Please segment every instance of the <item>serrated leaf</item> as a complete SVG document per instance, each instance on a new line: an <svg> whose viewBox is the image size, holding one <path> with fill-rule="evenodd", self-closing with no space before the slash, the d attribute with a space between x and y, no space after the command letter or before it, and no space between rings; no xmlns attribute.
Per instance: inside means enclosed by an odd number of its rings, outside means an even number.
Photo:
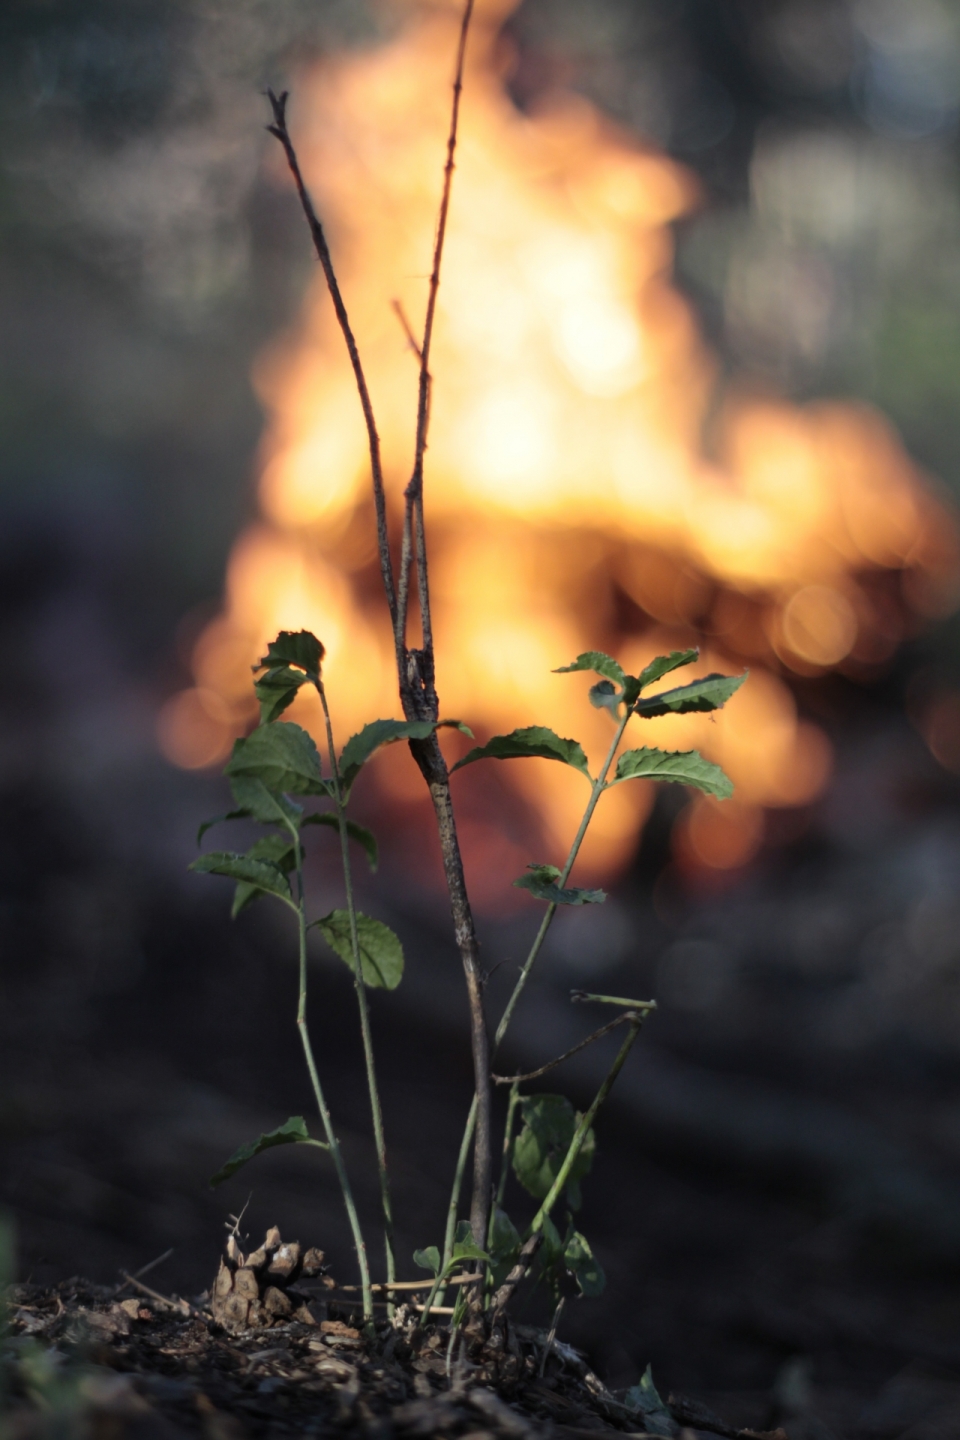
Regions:
<svg viewBox="0 0 960 1440"><path fill-rule="evenodd" d="M401 943L393 931L383 923L359 913L356 917L362 976L364 983L371 988L395 989L403 976L404 958ZM354 967L349 914L347 910L339 909L313 923L336 954L346 963L352 972Z"/></svg>
<svg viewBox="0 0 960 1440"><path fill-rule="evenodd" d="M597 1261L587 1240L580 1232L574 1231L567 1240L564 1250L564 1262L567 1268L574 1276L581 1293L588 1298L597 1298L605 1290L606 1279L603 1269Z"/></svg>
<svg viewBox="0 0 960 1440"><path fill-rule="evenodd" d="M530 726L515 730L507 735L496 736L484 745L473 749L451 769L451 773L482 758L508 759L536 757L559 761L579 771L589 780L591 778L583 749L577 741L560 737L551 728L540 726Z"/></svg>
<svg viewBox="0 0 960 1440"><path fill-rule="evenodd" d="M371 721L359 732L350 738L344 747L339 763L341 783L344 796L348 794L362 766L382 746L406 739L425 739L437 728L456 728L473 738L469 727L457 720L444 720L439 722L395 720Z"/></svg>
<svg viewBox="0 0 960 1440"><path fill-rule="evenodd" d="M665 656L655 657L641 672L637 678L638 692L674 670L695 662L699 656L699 650L694 648L681 651L675 651Z"/></svg>
<svg viewBox="0 0 960 1440"><path fill-rule="evenodd" d="M439 1273L441 1260L440 1252L436 1245L413 1251L413 1261L417 1266L430 1272L435 1276Z"/></svg>
<svg viewBox="0 0 960 1440"><path fill-rule="evenodd" d="M618 662L604 652L591 651L580 654L572 664L553 670L558 674L579 671L591 671L615 683L620 690L624 689L625 674Z"/></svg>
<svg viewBox="0 0 960 1440"><path fill-rule="evenodd" d="M641 716L650 718L671 713L687 713L697 711L711 711L722 707L744 682L748 672L740 676L729 677L718 674L713 674L683 686L637 701L634 712Z"/></svg>
<svg viewBox="0 0 960 1440"><path fill-rule="evenodd" d="M210 1179L210 1187L214 1188L228 1179L250 1160L263 1151L281 1145L303 1143L328 1150L328 1145L324 1142L314 1139L308 1134L303 1117L295 1116L288 1119L283 1125L272 1131L260 1135L257 1139L238 1148L222 1168Z"/></svg>
<svg viewBox="0 0 960 1440"><path fill-rule="evenodd" d="M560 1169L574 1136L580 1118L565 1096L547 1094L521 1098L520 1102L524 1123L515 1143L513 1157L513 1168L518 1180L531 1195L541 1200L546 1197ZM579 1180L588 1173L594 1158L595 1136L591 1127L572 1168L567 1189L568 1199L574 1209L579 1207Z"/></svg>
<svg viewBox="0 0 960 1440"><path fill-rule="evenodd" d="M348 835L363 847L368 859L370 870L376 872L378 865L378 845L375 837L369 829L347 818L346 825ZM303 825L319 825L339 831L339 821L335 811L309 814L303 821Z"/></svg>
<svg viewBox="0 0 960 1440"><path fill-rule="evenodd" d="M260 724L267 724L277 719L292 703L302 685L311 683L309 676L302 671L286 666L269 670L254 682L254 690L261 707Z"/></svg>
<svg viewBox="0 0 960 1440"><path fill-rule="evenodd" d="M691 785L710 795L724 800L733 794L733 783L719 766L703 758L698 751L668 752L653 748L643 747L625 752L619 757L614 778L607 783L614 785L626 780L636 778Z"/></svg>
<svg viewBox="0 0 960 1440"><path fill-rule="evenodd" d="M198 872L222 875L251 886L256 890L276 895L289 903L293 904L289 883L285 874L276 864L232 852L210 852L191 863L189 868Z"/></svg>
<svg viewBox="0 0 960 1440"><path fill-rule="evenodd" d="M302 630L298 632L281 631L275 640L269 644L267 653L254 668L255 670L294 665L305 671L308 677L315 681L319 679L320 665L325 653L323 644L310 631Z"/></svg>
<svg viewBox="0 0 960 1440"><path fill-rule="evenodd" d="M599 889L586 889L575 887L561 887L557 883L561 872L554 865L530 864L527 868L530 873L519 878L512 883L516 887L525 889L539 899L555 904L578 905L603 903L607 897L604 891Z"/></svg>
<svg viewBox="0 0 960 1440"><path fill-rule="evenodd" d="M661 1436L672 1436L676 1430L672 1417L654 1385L651 1367L649 1363L639 1383L628 1390L625 1395L624 1402L627 1407L642 1417L645 1431L650 1434Z"/></svg>
<svg viewBox="0 0 960 1440"><path fill-rule="evenodd" d="M301 822L303 807L283 794L269 790L261 780L245 774L229 776L231 790L237 804L246 815L262 824L292 825L297 826Z"/></svg>
<svg viewBox="0 0 960 1440"><path fill-rule="evenodd" d="M300 794L329 794L329 790L322 778L318 750L312 738L302 727L291 722L281 721L259 726L247 737L236 742L225 772L229 777L242 776L260 780L268 791Z"/></svg>
<svg viewBox="0 0 960 1440"><path fill-rule="evenodd" d="M198 829L197 836L197 845L199 846L204 836L210 829L223 822L236 819L250 818L251 812L245 808L239 808L212 818L208 821L202 822Z"/></svg>

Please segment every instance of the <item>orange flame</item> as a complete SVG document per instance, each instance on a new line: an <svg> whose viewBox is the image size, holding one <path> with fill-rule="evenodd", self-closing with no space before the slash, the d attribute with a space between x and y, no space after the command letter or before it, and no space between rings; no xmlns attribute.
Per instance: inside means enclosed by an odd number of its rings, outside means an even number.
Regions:
<svg viewBox="0 0 960 1440"><path fill-rule="evenodd" d="M561 95L534 115L519 114L505 95L492 5L472 37L432 369L435 383L426 491L442 706L484 734L536 722L581 739L594 758L607 748L609 717L586 706L583 682L549 673L585 648L607 648L633 670L663 648L700 640L704 670L753 668L752 678L722 715L659 719L637 743L699 749L725 767L737 786L737 816L724 823L713 806L687 820L684 845L711 867L740 862L759 844L761 807L804 805L825 786L831 748L819 728L800 719L782 667L810 676L838 666L862 672L885 661L916 617L949 605L957 567L954 529L883 419L866 408L829 402L803 407L746 396L716 404L717 367L671 278L670 222L694 205L697 187L683 168L618 132L581 99ZM261 520L238 539L228 567L224 612L203 631L192 654L195 686L169 701L159 722L163 751L181 766L213 765L252 720L250 666L279 627L313 629L327 645L326 674L342 738L372 717L398 713L392 651L376 560L365 433L345 351L318 271L298 328L259 360L255 380L270 417L260 459ZM416 365L390 304L397 297L415 323L423 312L449 106L455 17L444 9L418 13L398 39L383 48L330 61L301 79L292 116L304 171L325 221L372 390L393 504L408 476L416 401ZM564 854L584 802L581 777L539 761L504 767L539 813L554 855ZM652 799L645 787L623 785L604 798L583 854L583 872L609 875L629 857ZM316 726L306 700L294 717Z"/></svg>

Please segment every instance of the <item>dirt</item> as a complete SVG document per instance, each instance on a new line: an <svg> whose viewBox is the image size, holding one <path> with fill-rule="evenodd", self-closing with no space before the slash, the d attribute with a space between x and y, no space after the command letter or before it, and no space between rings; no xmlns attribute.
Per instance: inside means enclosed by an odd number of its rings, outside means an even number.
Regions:
<svg viewBox="0 0 960 1440"><path fill-rule="evenodd" d="M298 1279L298 1285L268 1286L284 1303L271 1310L258 1304L255 1322L228 1318L217 1287L192 1300L166 1297L137 1281L108 1288L74 1278L54 1287L18 1285L10 1291L10 1322L3 1358L8 1394L4 1440L43 1440L56 1434L106 1440L171 1440L182 1434L220 1440L292 1435L361 1435L367 1440L431 1436L483 1440L586 1440L599 1435L674 1436L682 1440L788 1440L787 1432L736 1429L693 1400L671 1396L665 1406L653 1392L642 1410L609 1391L577 1351L540 1329L476 1315L451 1337L450 1321L423 1325L409 1302L364 1330L355 1303L337 1297L330 1277ZM233 1280L253 1270L226 1261L218 1274Z"/></svg>

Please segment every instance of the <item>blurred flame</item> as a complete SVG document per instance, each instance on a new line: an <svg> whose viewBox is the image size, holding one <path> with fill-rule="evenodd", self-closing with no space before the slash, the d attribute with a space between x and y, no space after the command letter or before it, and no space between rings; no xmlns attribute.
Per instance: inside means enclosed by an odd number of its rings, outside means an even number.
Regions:
<svg viewBox="0 0 960 1440"><path fill-rule="evenodd" d="M683 842L707 866L738 864L759 844L763 806L801 806L819 793L830 773L830 746L818 728L799 719L780 664L805 675L885 660L912 619L952 605L957 571L955 531L882 418L864 407L826 402L802 407L745 396L716 405L717 368L671 278L670 222L695 203L696 184L682 168L613 129L584 100L563 94L532 116L518 113L504 92L495 28L504 4L482 5L471 45L432 368L436 378L426 481L441 702L484 734L538 721L581 739L595 761L608 745L609 717L587 706L583 681L549 673L585 648L608 648L633 672L659 650L700 639L703 672L752 665L753 676L722 715L659 719L633 742L700 750L726 767L738 789L730 810L697 800ZM365 434L344 348L319 271L298 328L259 360L255 380L270 417L261 453L260 520L238 539L228 567L224 612L202 632L192 655L196 688L173 698L161 716L161 746L178 765L212 765L253 718L250 666L279 627L314 629L327 645L326 675L341 739L372 717L398 714L392 652L376 562ZM390 46L325 62L299 82L292 117L304 171L324 217L376 407L392 504L397 508L411 458L417 367L389 302L399 297L416 330L425 300L448 112L455 15L442 8L417 12ZM503 767L541 816L551 858L564 854L585 800L582 777L539 761ZM605 797L584 851L583 871L609 874L628 858L652 799L646 787L622 785ZM314 726L310 702L298 700L293 717Z"/></svg>

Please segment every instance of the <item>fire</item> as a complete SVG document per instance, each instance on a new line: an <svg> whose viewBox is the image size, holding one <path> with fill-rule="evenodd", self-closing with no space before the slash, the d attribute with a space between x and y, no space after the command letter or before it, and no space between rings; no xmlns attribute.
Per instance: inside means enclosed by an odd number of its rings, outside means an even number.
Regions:
<svg viewBox="0 0 960 1440"><path fill-rule="evenodd" d="M760 843L763 807L805 805L824 787L831 767L830 745L818 727L800 719L783 669L810 676L838 666L863 674L887 659L912 624L949 604L957 562L953 527L882 418L866 408L829 402L802 407L749 395L717 402L718 370L688 305L671 283L671 222L696 203L696 184L682 168L617 131L580 98L560 95L534 116L518 113L505 93L495 14L482 8L471 45L433 361L435 384L426 489L441 703L482 735L538 721L580 739L595 759L608 745L609 717L586 706L583 683L549 673L585 648L606 648L632 670L662 648L699 641L703 671L751 666L752 678L722 715L657 720L636 743L699 749L725 767L737 786L734 809L699 804L685 819L680 848L711 867L742 863ZM193 653L194 687L171 699L160 716L161 747L177 764L200 767L217 763L253 719L249 666L278 628L310 627L326 644L328 685L342 738L371 718L398 713L391 643L378 579L365 433L346 355L319 270L296 329L259 360L255 380L269 416L260 459L261 519L237 540L228 568L223 612L200 635ZM304 171L326 225L374 399L393 505L409 475L417 367L390 302L398 298L415 329L424 308L446 126L456 16L443 9L418 12L389 46L328 61L298 81L291 117ZM584 802L582 778L540 761L503 767L541 816L549 858L564 854ZM646 787L622 785L603 798L581 870L609 877L629 857L652 799ZM407 792L407 779L384 766L381 781ZM318 717L300 701L294 716L313 728Z"/></svg>

